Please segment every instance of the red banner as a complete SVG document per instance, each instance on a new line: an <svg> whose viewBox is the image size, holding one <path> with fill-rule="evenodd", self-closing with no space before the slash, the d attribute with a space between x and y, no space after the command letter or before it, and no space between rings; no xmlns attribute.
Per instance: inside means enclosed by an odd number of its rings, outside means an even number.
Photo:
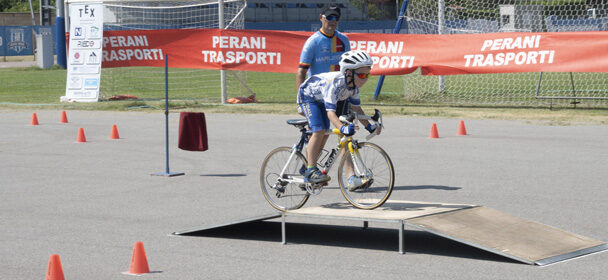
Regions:
<svg viewBox="0 0 608 280"><path fill-rule="evenodd" d="M376 75L400 75L410 73L419 68L427 75L441 75L527 72L608 72L608 32L592 32L463 34L459 35L423 35L352 33L348 35L352 49L364 50L372 55L375 63L372 73ZM311 33L302 32L247 30L188 29L180 30L105 31L103 41L103 67L152 66L164 66L164 54L169 55L169 67L183 68L225 69L251 71L296 73L302 46Z"/></svg>
<svg viewBox="0 0 608 280"><path fill-rule="evenodd" d="M164 66L164 54L169 55L169 67L184 68L225 69L251 71L276 72L296 72L301 49L307 38L312 33L300 32L257 31L242 30L188 29L186 30L148 30L126 31L110 31L104 32L103 47L103 67L152 66Z"/></svg>

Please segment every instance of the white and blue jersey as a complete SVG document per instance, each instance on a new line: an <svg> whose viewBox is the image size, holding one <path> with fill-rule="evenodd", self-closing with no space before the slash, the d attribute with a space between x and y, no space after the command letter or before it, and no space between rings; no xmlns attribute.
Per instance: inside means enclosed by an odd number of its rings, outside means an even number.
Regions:
<svg viewBox="0 0 608 280"><path fill-rule="evenodd" d="M309 37L304 45L300 58L299 67L302 68L308 69L308 77L316 74L333 71L339 71L339 62L342 54L345 52L350 50L350 44L348 38L344 35L337 31L335 31L334 36L329 37L320 31L316 31L313 35Z"/></svg>
<svg viewBox="0 0 608 280"><path fill-rule="evenodd" d="M315 75L307 79L300 87L298 98L298 103L311 102L316 102L323 103L327 111L335 111L337 102L347 100L353 105L360 106L360 89L356 88L351 90L347 88L344 75L340 72L329 72Z"/></svg>
<svg viewBox="0 0 608 280"><path fill-rule="evenodd" d="M338 102L348 100L353 105L360 106L360 92L359 88L349 89L347 88L344 75L340 72L328 72L314 75L307 79L300 87L297 99L298 103L308 120L312 131L329 130L329 120L327 115L327 111L336 111Z"/></svg>

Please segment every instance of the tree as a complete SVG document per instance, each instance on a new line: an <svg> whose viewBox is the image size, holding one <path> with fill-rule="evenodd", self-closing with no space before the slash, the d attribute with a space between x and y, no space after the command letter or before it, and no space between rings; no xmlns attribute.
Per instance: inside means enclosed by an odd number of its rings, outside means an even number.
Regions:
<svg viewBox="0 0 608 280"><path fill-rule="evenodd" d="M30 12L29 1L27 0L0 0L0 12ZM32 0L32 7L35 13L40 11L40 0ZM55 0L51 0L50 3L51 6L55 6Z"/></svg>

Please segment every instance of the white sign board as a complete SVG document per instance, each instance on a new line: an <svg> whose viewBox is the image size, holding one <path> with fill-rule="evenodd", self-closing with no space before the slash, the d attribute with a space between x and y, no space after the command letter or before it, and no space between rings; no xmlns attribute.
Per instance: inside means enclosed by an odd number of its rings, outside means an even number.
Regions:
<svg viewBox="0 0 608 280"><path fill-rule="evenodd" d="M99 97L102 57L103 17L103 5L100 3L90 3L86 4L69 4L70 16L70 31L67 73L66 94L61 100L71 102L75 101L82 102L97 102Z"/></svg>

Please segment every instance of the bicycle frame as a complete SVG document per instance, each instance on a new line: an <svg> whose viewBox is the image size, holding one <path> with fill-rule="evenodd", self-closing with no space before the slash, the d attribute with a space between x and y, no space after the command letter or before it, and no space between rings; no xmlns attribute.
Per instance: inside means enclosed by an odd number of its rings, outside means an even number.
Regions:
<svg viewBox="0 0 608 280"><path fill-rule="evenodd" d="M309 131L304 127L301 127L300 131L301 133L300 140L295 144L294 145L291 150L291 153L286 163L283 167L280 174L279 175L279 181L283 180L288 178L285 178L285 172L287 168L288 167L295 156L297 152L301 152L303 150L304 144L308 143L308 137L313 133ZM295 178L291 178L292 183L293 182L300 183L304 183L304 179Z"/></svg>
<svg viewBox="0 0 608 280"><path fill-rule="evenodd" d="M366 166L360 166L361 160L358 150L358 141L351 136L343 136L339 138L337 146L331 150L326 161L322 164L323 168L322 172L327 175L335 162L335 157L347 146L355 172L366 177L372 176ZM303 126L300 129L301 134L300 139L297 143L293 145L290 156L282 169L277 183L285 182L306 184L303 178L294 177L290 178L286 178L285 174L286 170L295 156L297 152L301 152L308 141L308 137L313 134ZM355 120L360 119L372 120L378 125L383 126L381 113L377 109L374 116L358 115L354 113L346 117L341 117L342 122L351 123ZM339 129L333 129L332 132L338 136L342 135ZM376 133L372 133L366 136L366 139L370 139L376 135ZM312 195L314 193L309 191Z"/></svg>

